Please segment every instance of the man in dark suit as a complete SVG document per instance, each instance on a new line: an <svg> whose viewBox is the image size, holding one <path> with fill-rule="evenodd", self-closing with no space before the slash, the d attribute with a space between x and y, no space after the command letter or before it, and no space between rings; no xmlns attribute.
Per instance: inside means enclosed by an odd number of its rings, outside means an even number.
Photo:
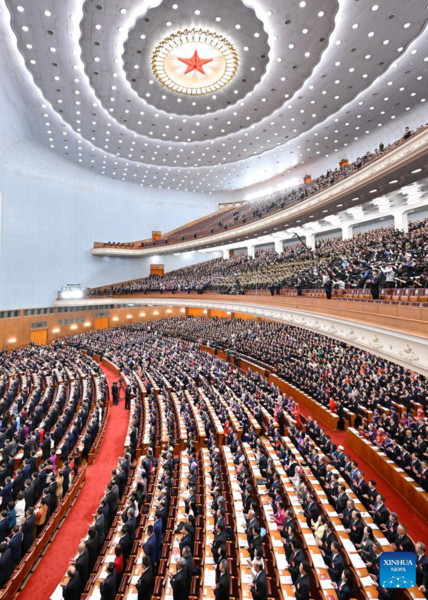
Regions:
<svg viewBox="0 0 428 600"><path fill-rule="evenodd" d="M138 600L151 600L154 588L155 578L153 568L150 563L150 558L147 556L143 556L143 571L141 577L136 585L138 592Z"/></svg>
<svg viewBox="0 0 428 600"><path fill-rule="evenodd" d="M12 552L8 547L8 545L5 541L0 544L0 588L3 587L10 577L13 571Z"/></svg>
<svg viewBox="0 0 428 600"><path fill-rule="evenodd" d="M100 552L104 543L105 539L105 519L102 508L98 506L97 512L95 518L95 522L93 526L96 530L98 534L98 553Z"/></svg>
<svg viewBox="0 0 428 600"><path fill-rule="evenodd" d="M154 533L154 529L152 525L147 526L147 536L148 536L146 541L143 545L143 550L145 555L149 557L152 567L156 566L157 558L157 547L156 534Z"/></svg>
<svg viewBox="0 0 428 600"><path fill-rule="evenodd" d="M121 526L121 536L119 540L119 544L121 545L123 553L124 559L124 566L128 559L132 549L131 541L126 524ZM151 526L152 530L153 533L153 526Z"/></svg>
<svg viewBox="0 0 428 600"><path fill-rule="evenodd" d="M338 490L338 494L336 498L332 499L335 500L335 506L336 510L339 515L343 513L347 506L347 503L349 499L346 493L346 487L342 484L340 484Z"/></svg>
<svg viewBox="0 0 428 600"><path fill-rule="evenodd" d="M80 578L80 588L81 594L85 587L89 574L89 552L84 542L80 542L78 546L78 554L74 562L74 564L79 574Z"/></svg>
<svg viewBox="0 0 428 600"><path fill-rule="evenodd" d="M110 562L107 567L107 571L108 575L106 579L101 583L100 588L101 596L101 600L115 600L116 596L116 573L114 563Z"/></svg>
<svg viewBox="0 0 428 600"><path fill-rule="evenodd" d="M253 532L252 539L251 543L249 547L249 552L251 559L252 561L257 551L257 549L262 549L262 543L263 541L261 535L261 530L259 526L260 525L257 525L253 527Z"/></svg>
<svg viewBox="0 0 428 600"><path fill-rule="evenodd" d="M299 566L299 574L297 579L293 587L295 594L296 600L309 600L310 594L310 580L309 575L310 565L306 561L302 561Z"/></svg>
<svg viewBox="0 0 428 600"><path fill-rule="evenodd" d="M230 577L228 560L224 559L220 561L219 567L220 575L216 587L214 591L216 600L229 600Z"/></svg>
<svg viewBox="0 0 428 600"><path fill-rule="evenodd" d="M390 513L388 521L384 524L380 524L380 528L390 543L394 542L397 530L399 524L398 517L397 513Z"/></svg>
<svg viewBox="0 0 428 600"><path fill-rule="evenodd" d="M336 540L333 530L333 525L331 521L327 521L325 524L323 537L320 540L316 538L317 545L320 547L322 555L326 557L331 557L331 544Z"/></svg>
<svg viewBox="0 0 428 600"><path fill-rule="evenodd" d="M300 547L300 542L295 538L293 538L290 543L291 545L291 554L288 561L289 563L289 571L294 583L296 581L299 573L299 566L301 562L305 559L303 552Z"/></svg>
<svg viewBox="0 0 428 600"><path fill-rule="evenodd" d="M352 511L352 515L349 521L349 528L345 530L349 533L349 536L351 541L355 544L360 544L364 533L364 525L361 519L361 513L355 509Z"/></svg>
<svg viewBox="0 0 428 600"><path fill-rule="evenodd" d="M29 508L26 512L26 517L21 526L21 528L23 535L23 542L22 551L24 555L27 552L33 543L34 541L34 535L36 518L33 508Z"/></svg>
<svg viewBox="0 0 428 600"><path fill-rule="evenodd" d="M312 522L314 523L317 521L319 513L317 505L312 495L308 494L307 496L307 500L304 507L304 515L306 518L308 526L311 526Z"/></svg>
<svg viewBox="0 0 428 600"><path fill-rule="evenodd" d="M67 572L68 581L66 585L61 584L63 587L63 596L64 600L79 600L81 594L80 589L80 577L79 573L74 565L69 565Z"/></svg>
<svg viewBox="0 0 428 600"><path fill-rule="evenodd" d="M88 537L85 543L87 549L89 554L89 560L88 569L90 573L94 566L97 559L98 553L98 535L96 531L93 527L90 527L88 531Z"/></svg>
<svg viewBox="0 0 428 600"><path fill-rule="evenodd" d="M21 561L22 555L22 547L23 535L20 527L16 525L13 529L10 535L9 543L9 547L12 552L12 556L13 564L16 565Z"/></svg>
<svg viewBox="0 0 428 600"><path fill-rule="evenodd" d="M183 549L187 546L191 548L192 551L193 549L193 544L192 527L189 523L185 523L184 526L184 534L182 538L179 543L179 547L181 555L183 554Z"/></svg>
<svg viewBox="0 0 428 600"><path fill-rule="evenodd" d="M423 585L426 578L428 574L428 557L426 554L426 548L425 544L421 542L416 542L416 559L417 557L416 566L416 582L418 586Z"/></svg>
<svg viewBox="0 0 428 600"><path fill-rule="evenodd" d="M378 494L376 498L376 503L372 512L374 521L378 526L384 525L388 522L390 513L385 504L385 496Z"/></svg>
<svg viewBox="0 0 428 600"><path fill-rule="evenodd" d="M341 546L338 542L334 541L331 545L331 555L327 562L329 566L328 570L330 575L331 581L336 583L340 580L344 567L344 563L343 558L340 553Z"/></svg>
<svg viewBox="0 0 428 600"><path fill-rule="evenodd" d="M409 536L407 535L407 531L405 526L400 523L397 528L397 531L394 542L390 544L394 551L401 552L415 552L415 548L413 543Z"/></svg>
<svg viewBox="0 0 428 600"><path fill-rule="evenodd" d="M185 568L186 564L186 560L182 557L178 557L177 562L177 572L174 576L171 572L169 573L170 577L171 585L173 589L173 596L174 600L188 600L189 596L187 591L186 580L186 572Z"/></svg>
<svg viewBox="0 0 428 600"><path fill-rule="evenodd" d="M182 548L182 556L186 562L185 572L186 570L186 584L189 595L191 586L193 571L193 559L189 545Z"/></svg>
<svg viewBox="0 0 428 600"><path fill-rule="evenodd" d="M226 534L224 528L224 524L218 523L215 528L215 533L214 540L212 546L212 552L215 563L219 562L218 561L219 555L219 549L221 546L226 544Z"/></svg>
<svg viewBox="0 0 428 600"><path fill-rule="evenodd" d="M250 590L252 594L254 600L267 600L267 582L266 575L263 569L263 565L261 561L256 561L254 567L256 574L252 584L250 584Z"/></svg>

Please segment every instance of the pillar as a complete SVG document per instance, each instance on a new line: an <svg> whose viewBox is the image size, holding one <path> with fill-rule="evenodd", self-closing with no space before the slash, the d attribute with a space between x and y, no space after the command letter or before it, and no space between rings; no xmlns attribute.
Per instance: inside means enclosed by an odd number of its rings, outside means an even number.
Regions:
<svg viewBox="0 0 428 600"><path fill-rule="evenodd" d="M230 249L226 248L223 248L222 251L223 255L223 259L228 260L230 257Z"/></svg>
<svg viewBox="0 0 428 600"><path fill-rule="evenodd" d="M403 210L399 210L392 213L394 218L394 224L395 228L404 231L406 234L408 231L408 213Z"/></svg>
<svg viewBox="0 0 428 600"><path fill-rule="evenodd" d="M283 251L283 241L282 239L279 239L275 240L275 251L279 254L281 254Z"/></svg>
<svg viewBox="0 0 428 600"><path fill-rule="evenodd" d="M306 234L306 245L313 250L315 250L315 233L311 233L313 234Z"/></svg>
<svg viewBox="0 0 428 600"><path fill-rule="evenodd" d="M344 224L341 226L342 232L342 239L345 240L352 239L353 231L353 225L355 224Z"/></svg>
<svg viewBox="0 0 428 600"><path fill-rule="evenodd" d="M255 245L248 245L247 248L248 256L252 257L253 259L255 256Z"/></svg>

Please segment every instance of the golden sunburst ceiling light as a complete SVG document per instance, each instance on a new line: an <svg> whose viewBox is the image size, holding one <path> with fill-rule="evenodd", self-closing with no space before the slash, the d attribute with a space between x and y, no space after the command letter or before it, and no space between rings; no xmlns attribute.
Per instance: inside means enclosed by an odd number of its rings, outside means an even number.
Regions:
<svg viewBox="0 0 428 600"><path fill-rule="evenodd" d="M163 39L154 50L152 58L152 69L159 82L170 90L180 94L191 95L203 95L218 92L232 80L237 72L239 59L236 49L228 39L213 31L198 29L188 29L174 33Z"/></svg>

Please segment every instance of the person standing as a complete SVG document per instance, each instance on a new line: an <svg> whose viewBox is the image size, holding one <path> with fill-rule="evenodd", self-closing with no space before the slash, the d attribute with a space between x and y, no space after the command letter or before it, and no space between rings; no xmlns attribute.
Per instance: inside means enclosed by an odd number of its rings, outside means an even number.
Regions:
<svg viewBox="0 0 428 600"><path fill-rule="evenodd" d="M119 402L119 390L117 382L115 381L112 386L112 393L113 405L117 405Z"/></svg>
<svg viewBox="0 0 428 600"><path fill-rule="evenodd" d="M110 562L107 567L107 578L101 583L100 588L101 596L101 600L115 600L116 596L116 572L114 562Z"/></svg>
<svg viewBox="0 0 428 600"><path fill-rule="evenodd" d="M254 600L267 600L267 582L266 575L263 569L263 565L261 561L256 561L254 565L255 575L253 582L250 586L250 590L252 594Z"/></svg>
<svg viewBox="0 0 428 600"><path fill-rule="evenodd" d="M295 596L296 600L309 600L310 594L310 583L309 572L310 566L306 561L302 561L299 566L299 574L296 581L294 586Z"/></svg>
<svg viewBox="0 0 428 600"><path fill-rule="evenodd" d="M379 295L380 277L379 272L375 269L373 269L372 274L372 276L367 279L367 281L370 285L371 294L373 300L379 300Z"/></svg>
<svg viewBox="0 0 428 600"><path fill-rule="evenodd" d="M74 565L70 565L67 571L67 576L69 579L67 584L63 585L63 596L64 600L78 600L80 597L80 577L79 573Z"/></svg>
<svg viewBox="0 0 428 600"><path fill-rule="evenodd" d="M125 410L130 410L131 404L132 389L130 385L128 385L125 390Z"/></svg>
<svg viewBox="0 0 428 600"><path fill-rule="evenodd" d="M147 556L143 556L143 571L139 580L136 585L138 592L138 600L151 600L154 588L155 578L153 568L150 563L150 558Z"/></svg>
<svg viewBox="0 0 428 600"><path fill-rule="evenodd" d="M216 600L229 600L230 577L229 572L229 565L227 559L221 559L219 566L220 576L218 580L217 584L214 590Z"/></svg>
<svg viewBox="0 0 428 600"><path fill-rule="evenodd" d="M178 557L177 562L177 572L174 576L170 571L169 573L170 577L171 585L173 589L173 600L188 600L189 596L187 591L186 578L186 572L185 568L186 564L186 560L182 557Z"/></svg>
<svg viewBox="0 0 428 600"><path fill-rule="evenodd" d="M330 274L324 276L323 281L325 291L327 300L330 300L332 296L332 293L333 281Z"/></svg>

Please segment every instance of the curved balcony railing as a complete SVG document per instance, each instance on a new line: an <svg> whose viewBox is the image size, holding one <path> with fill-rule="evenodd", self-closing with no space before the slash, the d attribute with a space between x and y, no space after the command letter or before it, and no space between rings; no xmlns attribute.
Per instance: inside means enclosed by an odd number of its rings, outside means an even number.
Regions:
<svg viewBox="0 0 428 600"><path fill-rule="evenodd" d="M359 200L363 202L363 196L370 193L375 184L378 195L384 193L383 188L388 185L388 193L424 175L420 175L427 166L428 148L428 126L422 128L410 138L402 141L381 156L372 160L356 172L324 189L302 200L297 200L283 208L280 207L264 216L249 217L244 225L229 225L226 230L216 233L204 233L188 240L164 243L167 237L149 245L150 241L137 242L118 244L95 242L91 254L102 256L149 256L159 252L166 253L186 251L217 246L226 243L239 241L275 231L281 228L292 227L299 220L318 210L336 207L335 203L339 200L349 199L358 194ZM223 218L226 213L217 213L206 218L210 220ZM392 173L397 180L394 186L389 183ZM186 230L186 225L171 233L183 232ZM411 172L419 170L419 176Z"/></svg>

